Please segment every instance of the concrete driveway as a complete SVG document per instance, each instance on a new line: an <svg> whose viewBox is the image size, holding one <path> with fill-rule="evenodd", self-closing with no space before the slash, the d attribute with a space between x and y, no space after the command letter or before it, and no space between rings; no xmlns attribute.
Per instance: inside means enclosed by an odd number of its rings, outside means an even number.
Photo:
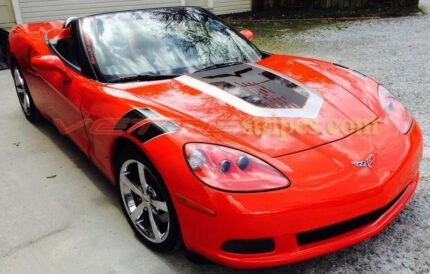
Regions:
<svg viewBox="0 0 430 274"><path fill-rule="evenodd" d="M52 126L45 122L35 127L26 121L19 107L9 72L4 70L0 74L0 129L0 188L0 273L171 273L175 272L192 273L233 273L237 271L216 265L196 265L188 262L183 251L166 256L151 252L136 239L121 212L116 198L114 189L76 147ZM272 38L284 46L274 48L266 47L267 50L331 60L360 70L381 81L408 106L422 125L425 138L430 136L429 110L430 106L430 15L345 23L338 27L319 28L293 33L286 32ZM426 138L421 184L410 204L388 229L380 235L350 248L305 262L273 269L261 270L255 273L303 272L374 273L430 273L430 144ZM290 44L301 45L289 48ZM422 2L429 6L427 0Z"/></svg>

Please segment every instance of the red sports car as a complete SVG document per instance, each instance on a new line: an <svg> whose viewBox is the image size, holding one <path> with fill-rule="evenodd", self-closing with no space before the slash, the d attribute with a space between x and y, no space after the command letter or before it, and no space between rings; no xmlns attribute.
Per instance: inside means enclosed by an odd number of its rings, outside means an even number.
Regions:
<svg viewBox="0 0 430 274"><path fill-rule="evenodd" d="M404 208L417 187L423 142L420 128L406 108L381 85L362 73L334 63L306 58L262 52L249 41L253 35L249 30L238 32L214 15L200 8L179 7L109 13L67 20L19 25L12 30L9 38L10 64L19 100L26 118L34 123L43 116L52 122L82 150L117 188L124 214L139 239L150 248L164 252L171 251L182 242L188 251L224 265L241 268L269 267L299 261L344 248L381 232Z"/></svg>

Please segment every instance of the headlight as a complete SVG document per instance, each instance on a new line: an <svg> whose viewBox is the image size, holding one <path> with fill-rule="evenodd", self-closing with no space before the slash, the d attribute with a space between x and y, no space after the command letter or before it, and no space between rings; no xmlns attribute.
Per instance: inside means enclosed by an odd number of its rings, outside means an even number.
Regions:
<svg viewBox="0 0 430 274"><path fill-rule="evenodd" d="M186 160L192 172L198 178L204 183L214 188L225 191L238 192L255 192L279 189L288 187L291 184L287 178L272 166L261 160L244 152L222 146L216 145L197 143L190 143L185 146L184 151Z"/></svg>
<svg viewBox="0 0 430 274"><path fill-rule="evenodd" d="M382 108L386 114L390 119L403 134L408 133L412 125L413 120L411 115L407 109L390 93L387 89L380 85L378 94L380 103Z"/></svg>

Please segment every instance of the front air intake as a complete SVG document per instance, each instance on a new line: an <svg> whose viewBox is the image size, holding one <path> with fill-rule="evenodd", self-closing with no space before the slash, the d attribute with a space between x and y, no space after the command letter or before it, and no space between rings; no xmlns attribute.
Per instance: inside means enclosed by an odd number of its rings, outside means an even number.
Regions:
<svg viewBox="0 0 430 274"><path fill-rule="evenodd" d="M303 233L297 234L297 241L299 246L301 246L313 243L334 237L338 236L369 224L375 221L381 217L385 213L397 202L404 193L406 189L405 189L394 199L390 203L384 207L369 213L347 221L318 229L309 231Z"/></svg>
<svg viewBox="0 0 430 274"><path fill-rule="evenodd" d="M230 240L225 242L221 247L222 250L227 252L241 254L252 254L265 253L274 251L275 247L273 239L269 238L265 239L261 239L243 240Z"/></svg>

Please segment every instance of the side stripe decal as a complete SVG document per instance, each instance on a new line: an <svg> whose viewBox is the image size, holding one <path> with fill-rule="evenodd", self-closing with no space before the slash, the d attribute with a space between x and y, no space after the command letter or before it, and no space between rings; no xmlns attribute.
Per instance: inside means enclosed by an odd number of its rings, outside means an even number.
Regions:
<svg viewBox="0 0 430 274"><path fill-rule="evenodd" d="M135 129L131 134L140 141L140 142L145 143L163 134L168 133L175 132L178 128L178 127L175 123L167 121L163 122L158 122L160 123L150 122L145 124Z"/></svg>
<svg viewBox="0 0 430 274"><path fill-rule="evenodd" d="M145 124L138 128L134 130L131 134L141 142L144 143L160 135L165 133L165 131L160 127L156 124L152 122Z"/></svg>
<svg viewBox="0 0 430 274"><path fill-rule="evenodd" d="M144 120L151 118L156 118L160 117L160 115L153 111L149 109L145 108L141 109L133 109L125 114L121 118L117 123L114 128L114 130L118 130L126 132L127 131L136 124Z"/></svg>

